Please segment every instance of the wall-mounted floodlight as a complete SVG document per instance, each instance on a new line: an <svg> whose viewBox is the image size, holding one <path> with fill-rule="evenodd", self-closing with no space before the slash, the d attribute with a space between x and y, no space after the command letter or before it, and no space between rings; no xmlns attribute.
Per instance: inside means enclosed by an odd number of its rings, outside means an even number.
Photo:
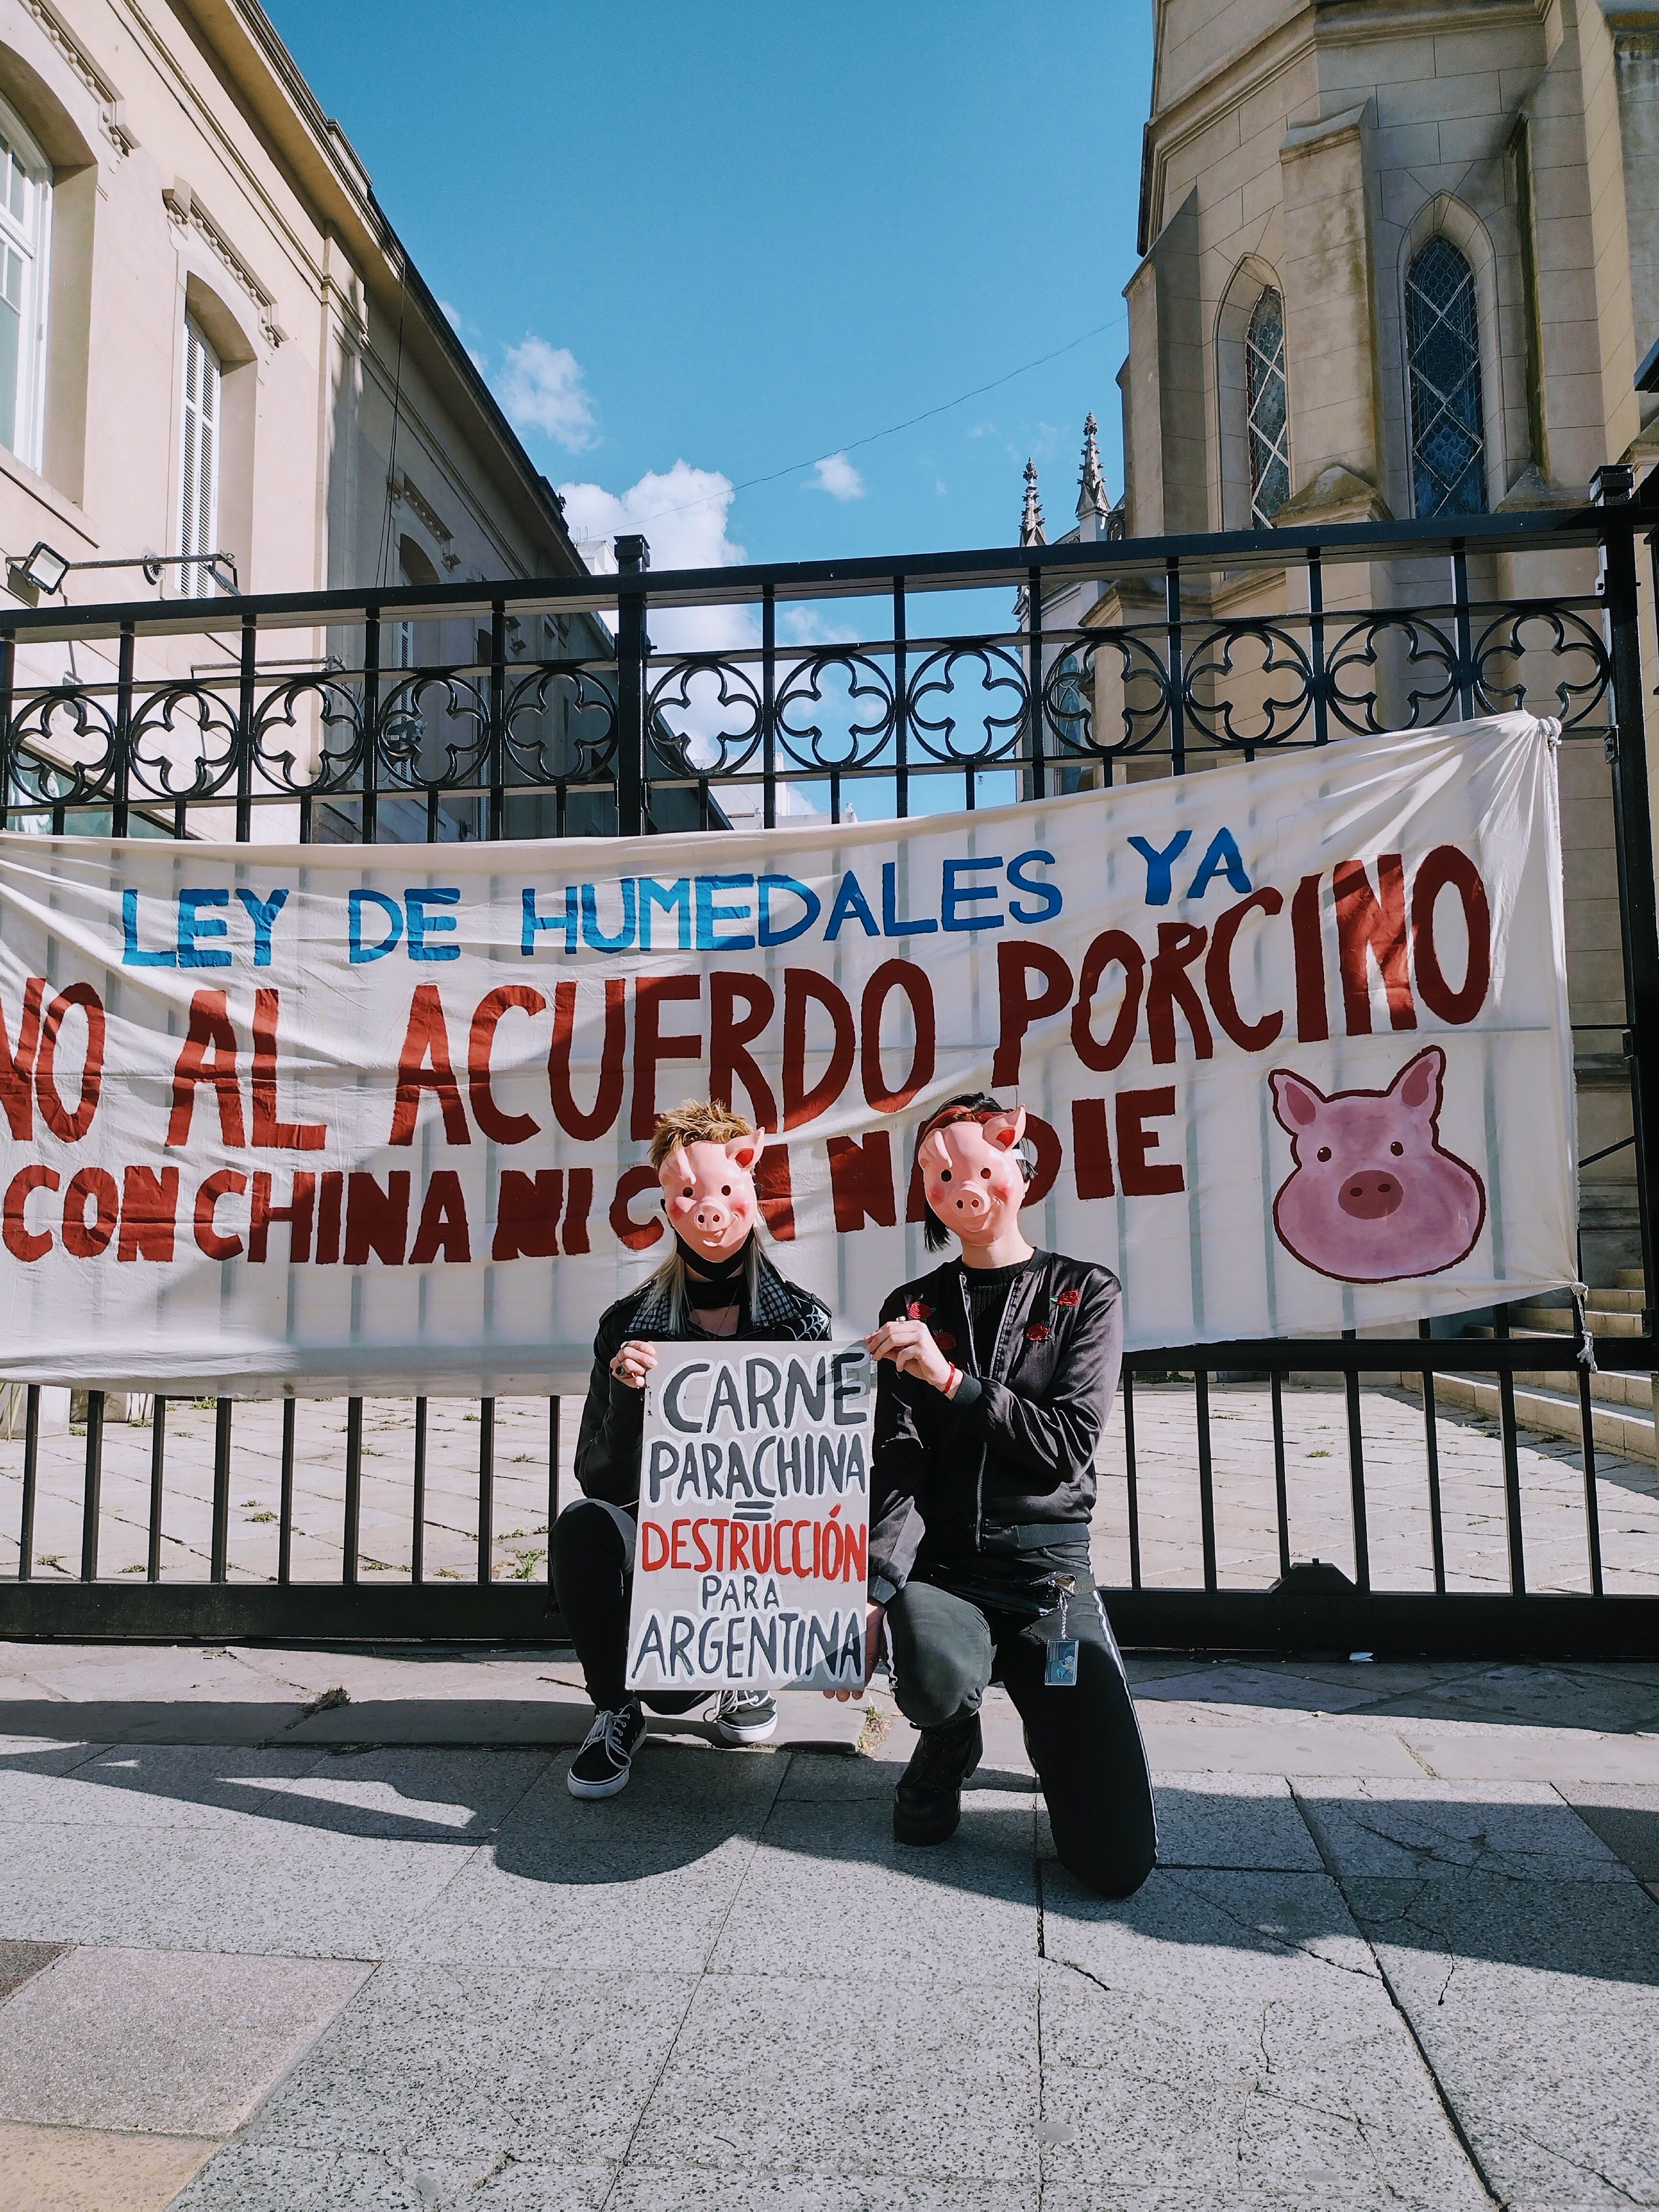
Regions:
<svg viewBox="0 0 1659 2212"><path fill-rule="evenodd" d="M60 589L64 579L72 565L69 559L43 541L37 541L31 551L21 560L9 563L8 580L15 589L19 582L28 587L27 595L33 600L42 592L53 595Z"/></svg>

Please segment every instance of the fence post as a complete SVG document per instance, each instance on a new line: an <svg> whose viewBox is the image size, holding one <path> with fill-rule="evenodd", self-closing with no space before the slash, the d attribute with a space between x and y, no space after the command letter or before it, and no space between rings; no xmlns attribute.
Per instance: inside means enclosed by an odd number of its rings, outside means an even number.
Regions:
<svg viewBox="0 0 1659 2212"><path fill-rule="evenodd" d="M617 830L620 836L641 836L645 828L647 652L645 574L649 568L649 544L642 535L623 535L614 540L622 588L618 600L617 764ZM633 589L626 586L629 579L635 580Z"/></svg>
<svg viewBox="0 0 1659 2212"><path fill-rule="evenodd" d="M1644 1333L1654 1333L1656 1252L1651 1213L1653 1166L1659 1158L1659 942L1638 612L1632 470L1617 463L1599 468L1591 482L1591 499L1597 508L1626 510L1602 530L1598 580L1611 669L1613 723L1606 743L1612 781L1625 981L1627 1060L1630 1069L1641 1251L1645 1279Z"/></svg>

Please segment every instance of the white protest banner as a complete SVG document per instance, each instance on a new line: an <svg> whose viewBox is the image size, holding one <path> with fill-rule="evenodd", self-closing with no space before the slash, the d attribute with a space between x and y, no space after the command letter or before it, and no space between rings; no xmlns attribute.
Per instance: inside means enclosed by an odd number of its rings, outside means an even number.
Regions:
<svg viewBox="0 0 1659 2212"><path fill-rule="evenodd" d="M864 1345L665 1342L647 1384L627 1681L631 1689L860 1687L864 1676L870 1441L875 1381Z"/></svg>
<svg viewBox="0 0 1659 2212"><path fill-rule="evenodd" d="M1036 1158L1025 1222L1035 1243L1106 1262L1123 1278L1131 1347L1392 1324L1522 1297L1575 1278L1574 1096L1565 988L1553 726L1522 715L1291 750L1186 777L907 823L444 848L238 846L9 835L0 847L0 1379L198 1392L539 1392L583 1386L599 1312L659 1263L668 1243L647 1150L656 1113L689 1094L722 1097L773 1130L758 1175L775 1258L860 1335L891 1287L927 1266L911 1155L918 1121L947 1097L981 1087L1025 1104Z"/></svg>

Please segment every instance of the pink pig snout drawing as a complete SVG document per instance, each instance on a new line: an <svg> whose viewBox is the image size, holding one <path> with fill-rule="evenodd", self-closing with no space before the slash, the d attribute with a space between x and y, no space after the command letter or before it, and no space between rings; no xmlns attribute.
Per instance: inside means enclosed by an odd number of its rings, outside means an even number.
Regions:
<svg viewBox="0 0 1659 2212"><path fill-rule="evenodd" d="M1278 1239L1303 1264L1329 1278L1357 1283L1380 1283L1443 1272L1468 1255L1484 1227L1486 1188L1474 1169L1441 1146L1437 1126L1446 1061L1440 1047L1430 1047L1406 1063L1386 1091L1353 1090L1326 1096L1303 1077L1283 1068L1270 1073L1276 1118L1291 1137L1292 1172L1276 1194L1273 1214Z"/></svg>

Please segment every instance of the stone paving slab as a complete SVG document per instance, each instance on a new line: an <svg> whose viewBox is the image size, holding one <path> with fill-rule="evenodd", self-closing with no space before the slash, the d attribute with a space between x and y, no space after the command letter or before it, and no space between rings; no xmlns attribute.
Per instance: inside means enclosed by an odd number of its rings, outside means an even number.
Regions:
<svg viewBox="0 0 1659 2212"><path fill-rule="evenodd" d="M840 2176L1005 2185L1034 2183L1037 2169L1038 2043L1036 1976L988 1999L983 1987L933 1978L917 1984L896 1977L878 1984L775 1973L716 1975L703 1978L629 2150L630 2164L714 2175L731 2169L823 2181Z"/></svg>
<svg viewBox="0 0 1659 2212"><path fill-rule="evenodd" d="M1519 1881L1627 1882L1628 1869L1589 1826L1548 1784L1524 1782L1484 1785L1474 1796L1463 1786L1424 1779L1407 1784L1297 1778L1299 1800L1328 1866L1342 1879L1399 1877L1430 1884L1474 1871Z"/></svg>
<svg viewBox="0 0 1659 2212"><path fill-rule="evenodd" d="M233 1848L204 1835L198 1849L185 1849L181 1828L28 1822L0 1823L0 1935L88 1944L125 1944L150 1948L371 1959L384 1956L412 1921L460 1870L475 1846L340 1836L249 1817Z"/></svg>
<svg viewBox="0 0 1659 2212"><path fill-rule="evenodd" d="M1490 2203L1448 2123L1434 2087L1335 1885L1326 1876L1170 1873L1122 1905L1101 1903L1057 1869L1046 1870L1042 1992L1044 2195L1057 2205L1169 2203L1413 2207L1415 2212L1482 2212Z"/></svg>
<svg viewBox="0 0 1659 2212"><path fill-rule="evenodd" d="M519 1960L550 1959L577 1964L585 1972L630 1972L641 1965L641 1929L650 1929L649 1959L666 1974L701 1972L743 1880L782 1775L783 1761L763 1753L647 1745L625 1795L616 1801L580 1801L569 1795L563 1759L551 1766L504 1820L492 1849L481 1852L396 1935L387 1954L404 1960L509 1966Z"/></svg>
<svg viewBox="0 0 1659 2212"><path fill-rule="evenodd" d="M1659 1884L1659 1784L1588 1784L1570 1783L1560 1785L1562 1796L1641 1882Z"/></svg>
<svg viewBox="0 0 1659 2212"><path fill-rule="evenodd" d="M1154 1794L1158 1830L1159 1867L1232 1868L1247 1870L1322 1873L1324 1864L1287 1780L1281 1775L1193 1773L1169 1775L1154 1771Z"/></svg>
<svg viewBox="0 0 1659 2212"><path fill-rule="evenodd" d="M161 2212L219 2148L217 2141L35 2126L0 2121L0 2212Z"/></svg>
<svg viewBox="0 0 1659 2212"><path fill-rule="evenodd" d="M488 2162L501 2156L566 2167L619 2160L628 2147L668 2049L679 2033L699 1983L641 1958L632 1973L599 1972L525 1957L513 1966L386 1964L252 2123L244 2141L259 2148L370 2154L393 2160ZM702 2074L714 2072L699 2045Z"/></svg>
<svg viewBox="0 0 1659 2212"><path fill-rule="evenodd" d="M1510 2206L1586 2208L1655 2203L1659 2170L1659 2107L1650 2065L1632 2057L1659 2050L1659 1910L1633 1880L1595 1887L1590 1910L1584 1885L1463 1873L1444 1882L1353 1881L1346 1887L1356 1913L1498 2199Z"/></svg>
<svg viewBox="0 0 1659 2212"><path fill-rule="evenodd" d="M76 1948L14 1994L5 2004L0 2048L0 2118L31 2124L224 2137L242 2123L276 2081L305 2052L367 1978L368 1966L354 1963L112 1948Z"/></svg>
<svg viewBox="0 0 1659 2212"><path fill-rule="evenodd" d="M0 1941L0 2003L26 1982L64 1954L65 1945L51 1943L10 1940Z"/></svg>

